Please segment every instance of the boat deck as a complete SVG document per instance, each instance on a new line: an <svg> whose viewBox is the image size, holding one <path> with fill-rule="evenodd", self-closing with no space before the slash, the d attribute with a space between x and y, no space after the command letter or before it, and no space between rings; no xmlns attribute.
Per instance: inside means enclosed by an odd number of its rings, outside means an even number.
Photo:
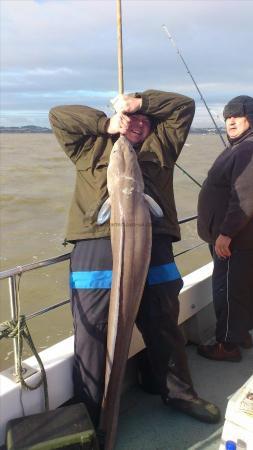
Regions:
<svg viewBox="0 0 253 450"><path fill-rule="evenodd" d="M135 386L130 388L123 397L120 416L117 442L115 450L204 450L218 450L220 443L228 399L237 390L252 376L253 368L253 349L242 350L243 358L240 363L210 361L197 354L195 345L187 345L186 349L192 376L195 388L200 396L215 403L221 409L222 419L220 424L215 425L205 424L169 408L162 403L159 396L147 394Z"/></svg>
<svg viewBox="0 0 253 450"><path fill-rule="evenodd" d="M243 360L238 363L210 361L198 355L196 351L196 345L186 345L187 355L195 388L199 395L207 400L214 402L221 410L222 419L220 423L215 425L205 424L165 406L158 395L151 395L144 392L137 386L133 385L125 391L122 397L117 440L115 450L215 450L219 449L227 404L230 397L252 376L253 368L253 348L248 350L242 350ZM5 446L0 446L0 450L5 450Z"/></svg>

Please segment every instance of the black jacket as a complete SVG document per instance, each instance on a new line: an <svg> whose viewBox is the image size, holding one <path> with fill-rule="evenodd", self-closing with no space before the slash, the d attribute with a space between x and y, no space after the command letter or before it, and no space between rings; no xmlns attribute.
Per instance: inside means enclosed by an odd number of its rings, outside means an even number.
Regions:
<svg viewBox="0 0 253 450"><path fill-rule="evenodd" d="M199 196L198 207L198 234L204 241L213 244L220 233L232 238L232 248L253 249L253 131L251 128L239 138L231 143L218 157L209 171L208 176L203 185Z"/></svg>

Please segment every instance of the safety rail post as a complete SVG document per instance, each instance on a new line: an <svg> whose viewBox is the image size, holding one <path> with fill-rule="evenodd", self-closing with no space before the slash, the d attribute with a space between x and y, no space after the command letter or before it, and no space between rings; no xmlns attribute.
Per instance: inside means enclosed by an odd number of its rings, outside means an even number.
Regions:
<svg viewBox="0 0 253 450"><path fill-rule="evenodd" d="M9 284L10 305L11 312L11 316L12 320L16 322L18 319L18 315L17 294L17 288L16 277L17 276L13 275L8 278ZM14 376L17 376L18 372L18 339L16 336L13 340L14 361Z"/></svg>

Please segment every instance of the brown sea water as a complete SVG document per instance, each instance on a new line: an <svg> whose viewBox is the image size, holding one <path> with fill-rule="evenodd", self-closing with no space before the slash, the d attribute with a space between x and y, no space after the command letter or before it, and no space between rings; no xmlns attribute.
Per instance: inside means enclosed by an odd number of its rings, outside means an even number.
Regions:
<svg viewBox="0 0 253 450"><path fill-rule="evenodd" d="M68 210L73 190L75 174L73 165L61 150L52 134L8 134L2 133L0 137L1 143L0 170L0 199L1 203L0 222L0 241L1 247L0 266L3 270L56 256L71 251L72 246L63 247ZM25 273L21 277L19 286L21 313L30 313L69 297L68 278L68 263L64 262L56 266L52 266ZM178 163L201 183L204 179L211 164L223 148L218 135L202 135L191 134L188 139L180 157ZM38 351L72 334L72 319L68 305L27 322ZM176 168L175 173L175 194L179 219L195 214L199 189L186 175ZM176 258L176 262L183 276L211 260L205 245ZM176 244L174 248L176 254L201 242L197 236L195 221L181 226L182 241ZM8 282L0 280L0 304L1 322L10 318L10 311L8 295ZM10 340L2 339L0 343L0 354L1 368L12 365L12 346ZM30 354L25 347L24 356Z"/></svg>

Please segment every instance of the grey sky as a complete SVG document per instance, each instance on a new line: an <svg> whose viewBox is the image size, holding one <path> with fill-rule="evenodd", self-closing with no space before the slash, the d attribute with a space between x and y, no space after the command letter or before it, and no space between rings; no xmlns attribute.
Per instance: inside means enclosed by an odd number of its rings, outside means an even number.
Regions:
<svg viewBox="0 0 253 450"><path fill-rule="evenodd" d="M2 72L1 125L24 125L28 123L48 126L47 113L52 105L71 103L88 104L108 111L109 99L117 93L117 65L116 0L0 0L1 14L1 66ZM125 92L130 92L152 88L180 92L194 97L198 105L195 125L212 125L200 100L197 92L179 57L161 27L165 24L175 40L209 106L221 116L222 106L231 98L240 94L253 95L253 63L252 54L253 32L253 0L176 0L122 0Z"/></svg>

